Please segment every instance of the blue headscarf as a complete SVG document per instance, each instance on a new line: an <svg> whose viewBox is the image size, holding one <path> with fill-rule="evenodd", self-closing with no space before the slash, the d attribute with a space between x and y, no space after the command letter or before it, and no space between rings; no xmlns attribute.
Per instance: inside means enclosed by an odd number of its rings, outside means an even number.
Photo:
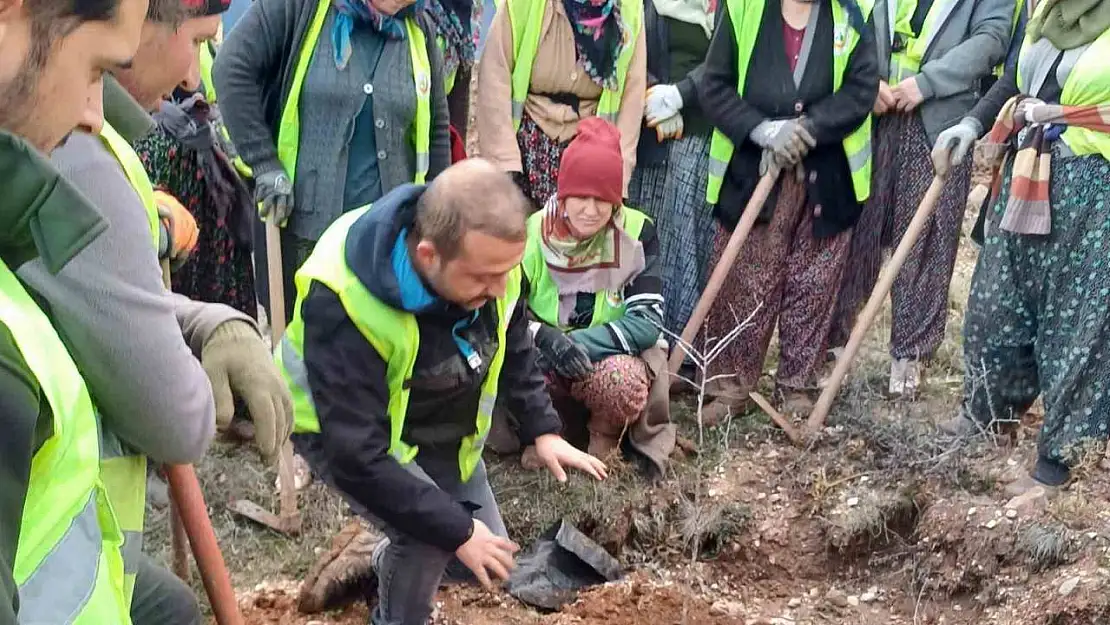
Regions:
<svg viewBox="0 0 1110 625"><path fill-rule="evenodd" d="M418 0L413 4L402 9L392 16L381 13L370 4L370 0L332 0L337 12L332 35L336 67L341 70L346 68L352 54L351 35L356 25L367 25L387 38L396 40L405 39L406 35L404 20L423 10L424 0Z"/></svg>

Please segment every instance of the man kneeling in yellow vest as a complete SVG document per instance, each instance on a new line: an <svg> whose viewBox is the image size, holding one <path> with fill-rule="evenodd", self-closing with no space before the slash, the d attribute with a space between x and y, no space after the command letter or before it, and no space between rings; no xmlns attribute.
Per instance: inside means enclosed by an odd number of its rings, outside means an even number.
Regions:
<svg viewBox="0 0 1110 625"><path fill-rule="evenodd" d="M517 547L508 540L481 457L498 395L521 421L521 437L533 441L539 457L560 481L567 479L563 467L573 467L602 480L606 465L566 442L537 367L524 308L519 265L525 249L527 201L510 177L488 162L472 158L448 169L427 186L408 185L396 188L373 205L347 213L328 228L295 278L297 292L294 317L275 355L293 393L296 423L293 443L320 477L343 495L354 510L383 529L387 536L373 554L380 601L370 621L377 625L424 625L431 614L435 593L448 565L456 558L486 586L492 578L507 579Z"/></svg>

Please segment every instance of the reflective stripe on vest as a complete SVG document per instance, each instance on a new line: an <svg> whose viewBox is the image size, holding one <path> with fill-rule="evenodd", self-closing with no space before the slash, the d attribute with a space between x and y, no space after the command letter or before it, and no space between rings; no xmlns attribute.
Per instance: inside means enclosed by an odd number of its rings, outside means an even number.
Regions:
<svg viewBox="0 0 1110 625"><path fill-rule="evenodd" d="M104 430L101 434L102 448L101 475L124 537L123 553L126 572L126 598L129 606L133 591L138 560L141 555L145 510L147 457L125 451L113 433ZM141 200L152 224L153 244L156 253L159 246L159 222L152 184L135 150L106 122L100 137L120 164L130 184Z"/></svg>
<svg viewBox="0 0 1110 625"><path fill-rule="evenodd" d="M533 214L528 221L528 236L525 253L521 265L529 284L528 307L541 320L547 324L565 331L571 328L558 324L559 296L558 289L548 271L542 248L542 223L545 210ZM595 294L595 299L590 328L623 318L626 309L623 294L604 290ZM635 209L623 207L620 213L622 220L622 228L629 237L638 240L644 224L649 219L645 214Z"/></svg>
<svg viewBox="0 0 1110 625"><path fill-rule="evenodd" d="M961 0L938 0L930 6L918 37L913 36L911 21L917 7L917 0L901 0L897 5L896 15L891 32L901 34L905 37L905 51L891 53L889 83L893 85L919 73L921 64L932 43L940 33L941 28ZM887 0L893 2L898 0Z"/></svg>
<svg viewBox="0 0 1110 625"><path fill-rule="evenodd" d="M1110 56L1110 30L1106 30L1090 45L1064 52L1056 70L1056 77L1063 85L1059 103L1066 106L1101 105L1110 104L1110 63L1105 62ZM1110 161L1110 134L1073 126L1067 128L1061 137L1075 156L1099 154ZM1034 44L1028 34L1019 53L1017 83L1021 92L1035 97L1043 85L1043 73L1050 70L1055 61L1055 56L1050 60L1045 60L1041 72L1037 72L1037 63L1030 62L1026 54L1028 49L1035 45L1051 46L1046 39ZM1047 2L1040 2L1037 6L1037 14L1053 4ZM1059 56L1059 52L1054 49L1050 52Z"/></svg>
<svg viewBox="0 0 1110 625"><path fill-rule="evenodd" d="M19 623L26 625L105 624L130 624L129 611L123 596L123 564L120 554L121 534L99 477L99 451L96 416L84 381L53 327L7 266L0 262L0 322L8 328L52 413L52 433L33 456L13 569L19 595Z"/></svg>
<svg viewBox="0 0 1110 625"><path fill-rule="evenodd" d="M524 104L530 89L531 72L538 50L544 14L549 3L535 0L507 0L514 45L514 67L511 77L512 116L515 130L519 128L523 115ZM613 123L617 120L628 73L643 18L643 0L620 0L620 15L627 28L621 53L617 60L616 73L618 84L616 90L604 89L598 103L597 115Z"/></svg>
<svg viewBox="0 0 1110 625"><path fill-rule="evenodd" d="M749 64L761 24L766 0L729 0L727 5L734 32L738 56L738 81L737 94L743 98L749 68ZM843 140L843 145L850 169L856 200L863 203L870 195L872 158L871 130L872 118L870 113L860 126ZM849 25L847 14L838 2L832 2L834 28L833 45L833 92L840 91L850 58L860 39L859 33ZM711 141L706 201L715 205L718 201L721 187L734 151L733 142L716 128ZM873 7L871 0L865 0L859 4L865 20L869 18ZM821 5L815 5L815 11Z"/></svg>
<svg viewBox="0 0 1110 625"><path fill-rule="evenodd" d="M319 39L326 16L332 4L331 0L320 0L308 30L296 64L290 90L282 112L277 141L277 154L290 181L295 181L300 139L300 114L299 105L305 78ZM406 36L409 46L417 101L413 132L416 169L414 177L414 184L424 184L429 168L429 156L431 133L431 66L425 38L415 18L411 17L404 20Z"/></svg>
<svg viewBox="0 0 1110 625"><path fill-rule="evenodd" d="M131 186L140 197L148 218L155 249L159 248L159 235L160 225L153 187L140 159L130 144L109 124L105 122L100 135L101 139L120 165Z"/></svg>
<svg viewBox="0 0 1110 625"><path fill-rule="evenodd" d="M312 400L303 361L304 324L300 309L313 282L320 282L338 295L347 314L362 334L387 364L386 374L389 391L390 442L389 453L402 465L413 462L419 449L401 440L410 391L406 382L412 378L420 340L416 316L388 306L373 296L348 267L345 260L345 250L349 228L371 207L367 206L344 214L327 229L304 264L295 275L297 295L293 318L275 354L275 359L293 395L296 431L319 433L320 425ZM508 324L520 294L520 267L513 269L508 278L506 294L496 301L498 320L497 331L498 345L482 385L474 433L460 441L459 457L460 478L468 481L478 464L492 423L492 415L498 391L498 380L506 353Z"/></svg>

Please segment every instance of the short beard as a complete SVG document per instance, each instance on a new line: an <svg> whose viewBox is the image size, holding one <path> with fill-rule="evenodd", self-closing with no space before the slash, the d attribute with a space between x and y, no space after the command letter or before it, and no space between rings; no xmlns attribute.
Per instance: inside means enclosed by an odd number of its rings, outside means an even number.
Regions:
<svg viewBox="0 0 1110 625"><path fill-rule="evenodd" d="M33 97L47 56L49 45L43 45L32 39L31 50L11 82L0 86L0 126L11 131L17 131L24 127L32 116L34 107Z"/></svg>
<svg viewBox="0 0 1110 625"><path fill-rule="evenodd" d="M54 44L69 27L71 20L61 20L62 24L36 20L32 25L30 47L26 58L10 82L0 86L0 128L34 141L39 138L29 131L34 117L35 101L34 95Z"/></svg>

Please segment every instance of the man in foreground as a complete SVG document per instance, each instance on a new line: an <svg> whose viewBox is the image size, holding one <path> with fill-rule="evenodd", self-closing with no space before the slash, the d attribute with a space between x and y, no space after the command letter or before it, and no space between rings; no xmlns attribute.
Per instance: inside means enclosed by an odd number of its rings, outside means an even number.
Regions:
<svg viewBox="0 0 1110 625"><path fill-rule="evenodd" d="M108 226L99 213L52 168L39 151L54 149L78 124L97 125L98 107L87 107L88 102L99 98L101 73L128 64L138 45L147 0L0 0L0 209L0 423L4 432L0 439L0 623L40 623L117 624L130 623L121 591L124 576L119 539L120 529L105 500L100 468L98 426L88 388L50 319L12 272L35 257L50 271L58 271Z"/></svg>
<svg viewBox="0 0 1110 625"><path fill-rule="evenodd" d="M151 109L180 82L197 84L197 44L214 35L224 5L217 1L201 4L188 0L151 0L137 51L127 63L109 69L132 94L110 99L103 128L95 114L52 155L52 162L104 215L111 226L57 274L40 261L20 267L20 278L49 305L54 322L87 382L103 423L103 472L108 494L124 534L125 597L135 624L191 625L203 622L195 596L186 585L141 552L147 459L168 464L196 463L204 455L217 425L227 425L234 410L234 396L242 398L255 422L258 443L265 458L274 459L292 427L288 393L274 367L263 339L250 319L226 306L196 302L169 293L164 287L155 242L158 220L152 186L129 142L154 127L152 121L131 95Z"/></svg>
<svg viewBox="0 0 1110 625"><path fill-rule="evenodd" d="M565 467L572 467L603 480L607 468L601 461L574 448L557 434L561 428L534 360L533 344L525 316L519 264L525 250L527 201L510 177L486 161L472 159L450 167L428 187L409 185L395 189L372 206L345 214L328 229L297 276L296 313L277 354L293 391L296 422L295 446L322 479L340 492L358 513L381 527L389 538L378 544L373 557L380 600L370 619L377 625L424 625L431 614L435 594L448 565L456 558L485 585L508 577L517 547L508 540L481 458L495 402L500 395L521 422L521 436L559 481L566 481Z"/></svg>

